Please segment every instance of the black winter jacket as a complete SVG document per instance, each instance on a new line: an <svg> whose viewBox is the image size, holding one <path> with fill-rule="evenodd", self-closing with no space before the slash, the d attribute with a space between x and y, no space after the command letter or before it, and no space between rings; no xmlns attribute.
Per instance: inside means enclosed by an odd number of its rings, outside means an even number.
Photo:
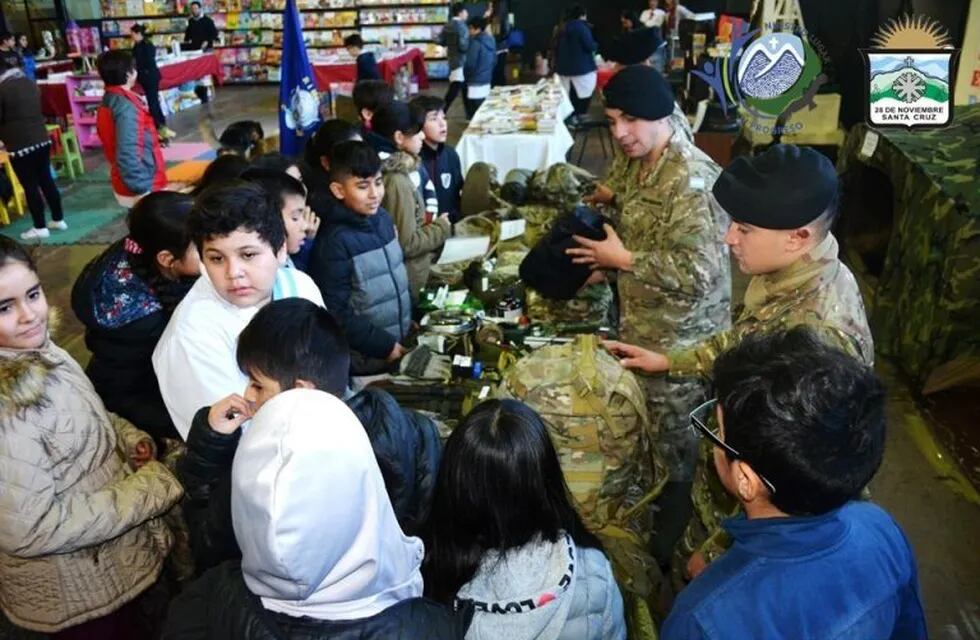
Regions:
<svg viewBox="0 0 980 640"><path fill-rule="evenodd" d="M107 409L128 420L160 442L162 438L179 438L159 391L159 386L151 361L153 351L168 322L173 309L190 287L192 281L167 283L167 295L170 299L165 305L161 300L160 293L134 274L120 240L86 265L73 286L71 300L73 311L85 327L85 343L92 355L86 371Z"/></svg>
<svg viewBox="0 0 980 640"><path fill-rule="evenodd" d="M327 621L307 617L297 618L264 609L259 598L248 590L239 563L232 561L212 569L187 587L171 604L162 635L163 640L375 640L405 639L448 640L462 639L472 617L472 608L456 613L444 605L422 598L405 600L369 618L340 621Z"/></svg>
<svg viewBox="0 0 980 640"><path fill-rule="evenodd" d="M407 535L417 535L428 514L441 456L442 445L435 422L419 413L401 408L391 395L381 390L368 388L346 401L365 428L381 470L399 524ZM233 529L231 511L231 471L240 431L230 435L218 434L207 423L208 407L204 407L194 416L187 440L187 454L177 464L177 476L185 490L184 513L190 532L191 547L199 571L241 556Z"/></svg>
<svg viewBox="0 0 980 640"><path fill-rule="evenodd" d="M434 186L438 202L438 213L449 213L450 220L454 223L459 221L461 217L461 194L463 186L463 177L460 158L454 148L446 144L440 144L434 149L426 143L422 147L421 154L422 164Z"/></svg>

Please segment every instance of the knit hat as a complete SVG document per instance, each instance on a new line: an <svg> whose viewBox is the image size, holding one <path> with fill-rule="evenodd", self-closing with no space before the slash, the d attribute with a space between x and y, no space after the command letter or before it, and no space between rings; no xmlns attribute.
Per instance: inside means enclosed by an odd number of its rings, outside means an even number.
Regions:
<svg viewBox="0 0 980 640"><path fill-rule="evenodd" d="M666 117L674 111L674 97L672 89L662 75L651 67L644 65L632 65L624 68L614 75L603 91L607 108L618 109L631 116L646 120L658 120Z"/></svg>
<svg viewBox="0 0 980 640"><path fill-rule="evenodd" d="M838 188L838 180L834 166L825 156L810 148L778 143L755 157L742 156L735 159L720 175L713 187L713 195L734 221L769 229L782 230L796 229L805 226L823 214L835 199Z"/></svg>

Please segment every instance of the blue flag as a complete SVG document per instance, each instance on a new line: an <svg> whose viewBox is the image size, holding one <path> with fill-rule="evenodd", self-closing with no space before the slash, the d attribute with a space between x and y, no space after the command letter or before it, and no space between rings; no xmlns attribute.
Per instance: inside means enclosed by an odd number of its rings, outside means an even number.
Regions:
<svg viewBox="0 0 980 640"><path fill-rule="evenodd" d="M297 156L301 154L308 139L320 124L319 105L319 98L303 38L300 17L295 0L287 0L283 18L283 32L280 85L280 110L279 114L280 132L280 152L288 156Z"/></svg>

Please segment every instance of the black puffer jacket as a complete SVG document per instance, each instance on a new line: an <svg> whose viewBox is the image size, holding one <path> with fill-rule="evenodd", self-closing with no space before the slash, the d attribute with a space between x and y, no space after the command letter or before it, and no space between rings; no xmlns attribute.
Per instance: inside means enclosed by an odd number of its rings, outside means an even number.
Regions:
<svg viewBox="0 0 980 640"><path fill-rule="evenodd" d="M263 608L260 599L249 591L238 562L230 561L212 569L194 582L172 601L162 635L163 640L380 640L416 638L430 640L463 639L472 617L472 607L455 613L446 606L424 598L405 600L369 618L341 621L327 621L307 617L299 618L269 611Z"/></svg>
<svg viewBox="0 0 980 640"><path fill-rule="evenodd" d="M371 443L399 524L407 535L418 535L420 529L427 519L442 453L442 445L437 427L432 420L420 413L402 408L393 396L382 390L367 388L346 402L364 427Z"/></svg>
<svg viewBox="0 0 980 640"><path fill-rule="evenodd" d="M419 413L401 408L391 395L381 390L367 389L349 399L347 403L365 428L376 457L399 524L407 535L416 535L427 518L440 461L442 445L435 422ZM239 432L229 435L218 434L207 423L208 407L198 411L192 422L187 441L187 455L178 462L177 475L185 489L184 512L190 532L190 542L198 569L202 570L242 556L234 536L231 514L231 468L239 438Z"/></svg>
<svg viewBox="0 0 980 640"><path fill-rule="evenodd" d="M166 283L166 292L157 291L134 273L123 248L123 241L119 241L86 265L73 286L71 300L74 313L85 326L85 343L92 355L86 371L96 390L108 410L121 416L148 433L161 445L163 438L179 438L159 391L159 386L151 361L153 351L168 322L173 309L190 288L192 281Z"/></svg>

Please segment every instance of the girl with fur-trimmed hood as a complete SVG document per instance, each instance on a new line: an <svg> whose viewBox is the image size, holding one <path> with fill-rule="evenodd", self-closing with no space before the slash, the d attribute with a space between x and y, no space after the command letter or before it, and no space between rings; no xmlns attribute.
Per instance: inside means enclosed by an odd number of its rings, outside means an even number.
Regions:
<svg viewBox="0 0 980 640"><path fill-rule="evenodd" d="M71 630L73 637L111 638L128 637L129 603L156 582L173 538L160 518L183 495L178 481L154 458L153 443L148 435L108 413L77 361L49 339L49 309L32 259L20 245L0 235L0 487L0 609L15 625L48 634Z"/></svg>

